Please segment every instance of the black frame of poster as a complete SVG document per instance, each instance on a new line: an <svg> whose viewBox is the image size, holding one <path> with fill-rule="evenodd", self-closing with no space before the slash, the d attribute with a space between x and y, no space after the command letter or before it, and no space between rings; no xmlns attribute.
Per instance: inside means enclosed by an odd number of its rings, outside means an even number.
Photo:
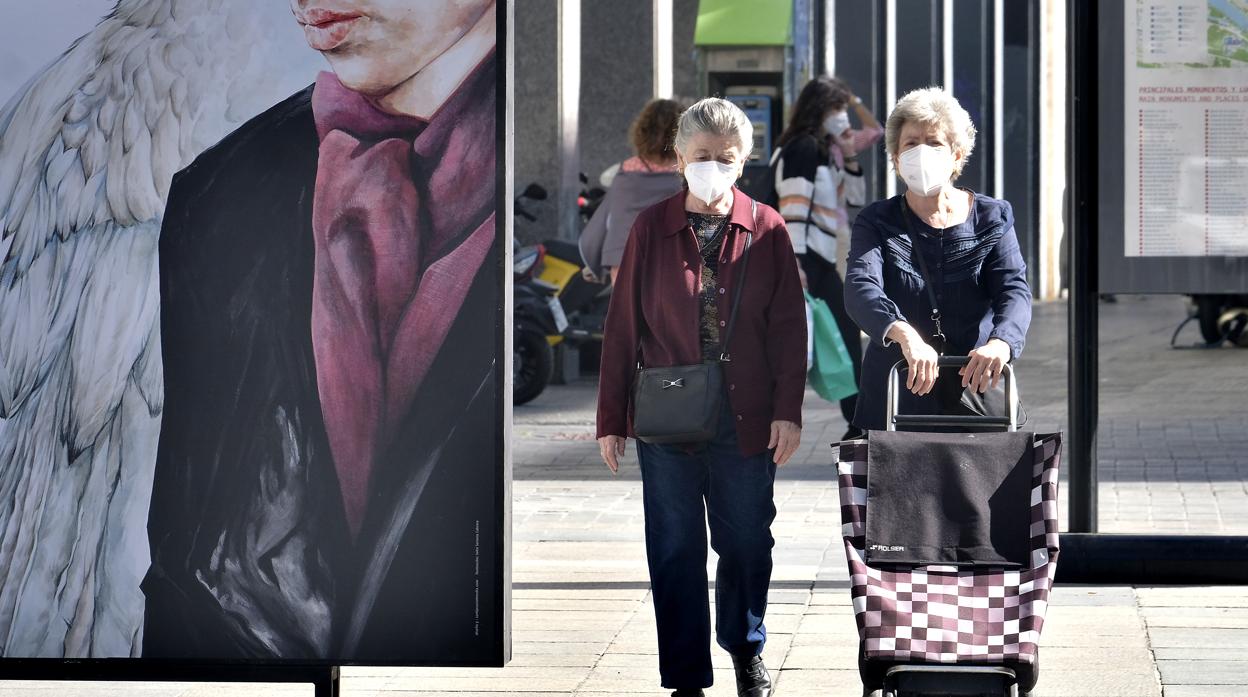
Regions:
<svg viewBox="0 0 1248 697"><path fill-rule="evenodd" d="M1068 340L1068 392L1069 430L1065 458L1069 490L1069 532L1060 535L1061 559L1055 581L1059 583L1180 584L1242 584L1248 581L1248 536L1107 534L1097 532L1097 439L1099 393L1098 312L1102 265L1098 263L1098 251L1105 249L1097 234L1105 226L1105 203L1101 159L1107 155L1101 137L1105 128L1105 91L1102 76L1088 64L1104 66L1105 6L1112 3L1069 2L1067 6L1067 203L1065 216L1070 257L1070 286ZM1110 111L1110 123L1122 123L1122 90L1119 84L1117 111ZM1121 251L1121 207L1117 242ZM1120 13L1117 31L1122 30ZM1116 46L1123 47L1119 36Z"/></svg>
<svg viewBox="0 0 1248 697"><path fill-rule="evenodd" d="M1098 42L1095 48L1096 66L1091 72L1097 76L1096 96L1099 118L1097 122L1097 154L1101 175L1097 202L1098 222L1097 230L1099 285L1101 293L1180 294L1234 294L1248 292L1248 256L1127 257L1124 252L1125 221L1124 174L1122 170L1126 149L1126 134L1122 126L1126 104L1124 96L1125 70L1125 13L1134 0L1094 3L1095 18ZM1089 166L1086 157L1077 164Z"/></svg>
<svg viewBox="0 0 1248 697"><path fill-rule="evenodd" d="M492 436L496 455L495 484L494 550L481 551L492 555L496 578L481 581L497 583L490 610L496 619L488 660L414 661L314 659L275 660L271 659L182 659L127 657L82 659L60 658L0 657L0 682L18 680L109 682L115 681L248 683L297 683L314 685L316 697L335 697L339 694L340 666L421 667L502 667L511 660L511 428L511 387L512 293L510 277L512 262L512 150L508 136L512 133L513 87L514 0L498 0L496 7L496 55L499 62L496 81L496 180L495 211L499 222L495 239L497 288L494 323L497 366L495 371L496 421Z"/></svg>

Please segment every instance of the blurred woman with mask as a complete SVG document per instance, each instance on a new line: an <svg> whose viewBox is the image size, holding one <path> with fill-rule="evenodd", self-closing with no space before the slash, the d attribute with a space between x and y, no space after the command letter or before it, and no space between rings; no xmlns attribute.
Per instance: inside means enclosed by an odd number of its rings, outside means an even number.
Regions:
<svg viewBox="0 0 1248 697"><path fill-rule="evenodd" d="M678 167L688 188L640 213L625 247L605 327L596 431L603 459L614 473L639 415L630 393L639 369L719 363L723 384L716 432L708 441L673 445L638 442L638 456L642 476L647 554L656 614L661 683L679 695L697 696L713 683L706 567L708 521L711 546L719 556L716 580L718 644L733 657L739 696L767 697L771 682L761 657L766 634L763 621L772 566L775 467L785 464L798 447L805 380L806 323L798 270L784 222L773 208L755 203L734 186L748 157L753 129L746 115L729 101L711 98L696 103L681 116L675 138ZM685 388L678 379L664 387Z"/></svg>
<svg viewBox="0 0 1248 697"><path fill-rule="evenodd" d="M850 229L847 206L864 206L866 196L865 181L857 156L879 140L884 133L875 117L840 79L823 75L811 81L803 88L793 108L790 123L780 138L771 161L777 208L785 220L811 295L826 302L836 321L853 363L855 380L860 374L862 352L860 331L844 310L843 284ZM856 408L857 394L841 399L841 409L846 422L851 424ZM862 124L862 129L852 129L848 111L851 107ZM844 437L852 437L857 432L851 427Z"/></svg>

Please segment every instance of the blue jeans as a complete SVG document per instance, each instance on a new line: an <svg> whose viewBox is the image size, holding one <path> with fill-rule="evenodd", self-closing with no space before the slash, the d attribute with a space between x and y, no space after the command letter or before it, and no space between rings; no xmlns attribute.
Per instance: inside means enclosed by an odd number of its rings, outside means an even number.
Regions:
<svg viewBox="0 0 1248 697"><path fill-rule="evenodd" d="M769 528L776 515L773 494L776 467L769 451L748 458L741 455L735 430L735 419L725 403L716 438L696 453L672 446L638 443L638 452L642 476L647 555L657 622L660 671L663 687L670 689L710 687L713 681L706 568L708 519L711 546L719 556L715 588L717 612L716 632L718 644L734 656L749 657L761 654L767 634L763 623L772 568L771 552L774 542Z"/></svg>

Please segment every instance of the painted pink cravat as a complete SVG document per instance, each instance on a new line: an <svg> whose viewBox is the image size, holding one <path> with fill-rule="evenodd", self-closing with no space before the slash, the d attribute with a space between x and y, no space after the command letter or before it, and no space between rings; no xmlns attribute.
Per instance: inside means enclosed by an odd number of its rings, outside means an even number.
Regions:
<svg viewBox="0 0 1248 697"><path fill-rule="evenodd" d="M494 238L493 70L485 81L480 67L429 123L380 111L363 96L344 87L331 72L319 75L311 100L320 142L312 217L315 257L311 327L318 387L323 416L351 533L358 536L367 511L373 472L411 408L413 398L446 336ZM484 138L489 160L465 158Z"/></svg>

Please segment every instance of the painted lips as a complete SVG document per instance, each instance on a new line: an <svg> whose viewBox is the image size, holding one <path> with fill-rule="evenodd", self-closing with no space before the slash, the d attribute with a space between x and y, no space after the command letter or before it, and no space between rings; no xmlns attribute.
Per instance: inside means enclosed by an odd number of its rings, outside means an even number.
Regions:
<svg viewBox="0 0 1248 697"><path fill-rule="evenodd" d="M310 8L298 14L297 19L304 31L306 40L313 49L319 51L331 51L343 44L356 24L364 17L360 13L319 8Z"/></svg>

